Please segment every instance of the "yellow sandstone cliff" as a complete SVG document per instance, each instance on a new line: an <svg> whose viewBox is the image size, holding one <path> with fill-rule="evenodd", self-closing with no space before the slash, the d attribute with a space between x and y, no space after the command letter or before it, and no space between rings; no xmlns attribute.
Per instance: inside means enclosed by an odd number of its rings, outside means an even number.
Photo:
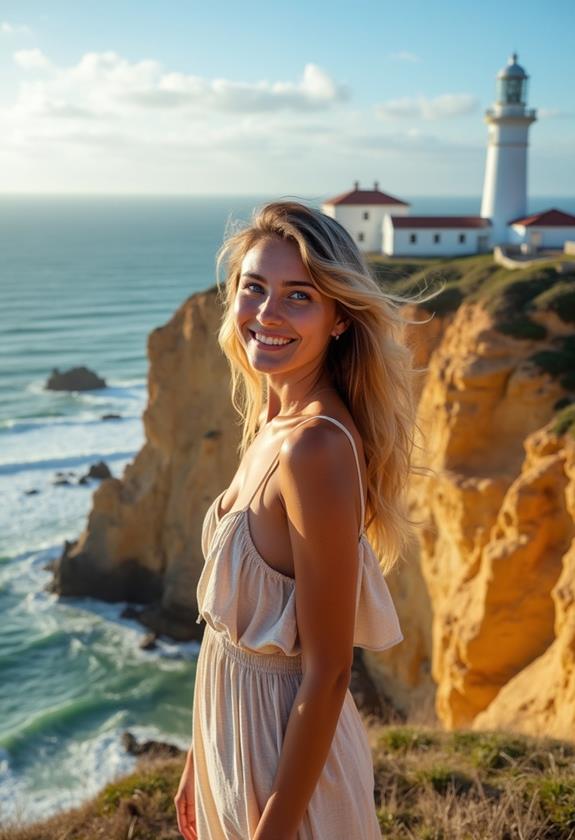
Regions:
<svg viewBox="0 0 575 840"><path fill-rule="evenodd" d="M436 471L432 478L415 478L410 489L414 514L424 523L419 532L420 563L432 606L432 674L436 689L435 709L445 727L470 726L494 728L501 719L504 726L520 720L523 730L538 733L553 731L564 737L574 737L575 707L572 676L575 654L572 635L566 642L567 627L575 621L573 591L574 483L573 458L574 438L553 432L555 405L566 393L556 380L529 360L542 341L512 338L494 328L494 318L480 304L461 305L432 356L420 400L419 423L425 435L425 463ZM555 722L549 698L533 680L537 674L554 696ZM545 653L545 662L529 674L531 664ZM546 344L553 346L553 333L549 331ZM518 709L530 695L528 706Z"/></svg>

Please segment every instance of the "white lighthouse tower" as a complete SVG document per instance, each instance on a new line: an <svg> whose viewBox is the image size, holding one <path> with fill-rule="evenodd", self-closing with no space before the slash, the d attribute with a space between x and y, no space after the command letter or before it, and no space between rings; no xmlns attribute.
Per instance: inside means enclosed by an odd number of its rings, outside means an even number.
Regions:
<svg viewBox="0 0 575 840"><path fill-rule="evenodd" d="M527 162L528 132L530 124L536 120L536 110L526 108L528 75L517 62L518 57L515 52L510 58L507 65L497 74L497 99L492 108L485 112L485 121L488 125L488 143L485 176L480 217L489 218L492 224L492 245L505 244L508 238L508 223L527 214Z"/></svg>

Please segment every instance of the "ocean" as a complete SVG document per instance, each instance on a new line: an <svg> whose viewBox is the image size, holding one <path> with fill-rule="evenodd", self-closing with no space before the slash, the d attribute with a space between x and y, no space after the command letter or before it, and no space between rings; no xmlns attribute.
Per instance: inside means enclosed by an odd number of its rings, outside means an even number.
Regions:
<svg viewBox="0 0 575 840"><path fill-rule="evenodd" d="M160 642L155 650L142 651L138 644L147 631L134 621L119 618L126 603L110 604L87 598L60 599L44 590L52 575L44 567L61 553L64 541L75 539L84 528L98 480L77 484L92 463L103 459L118 478L144 442L141 416L146 402L147 334L166 321L190 294L215 284L215 255L230 220L244 220L268 197L4 197L0 202L0 822L17 819L25 823L79 803L97 793L106 782L132 769L136 759L124 752L119 736L127 728L139 738L154 738L189 748L197 643ZM84 364L106 379L107 388L91 392L52 392L43 387L53 368L63 369ZM412 214L478 214L480 198L409 198ZM575 199L542 197L530 200L529 212L556 207L575 213ZM109 422L101 419L105 413L118 413L122 419ZM59 472L68 475L70 484L55 484Z"/></svg>

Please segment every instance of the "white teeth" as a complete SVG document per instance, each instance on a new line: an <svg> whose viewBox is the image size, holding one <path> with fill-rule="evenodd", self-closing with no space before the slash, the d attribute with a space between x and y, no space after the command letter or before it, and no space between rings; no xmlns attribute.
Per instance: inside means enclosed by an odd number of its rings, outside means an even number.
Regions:
<svg viewBox="0 0 575 840"><path fill-rule="evenodd" d="M256 338L259 342L271 345L282 345L286 344L291 343L292 339L287 339L271 337L266 336L260 333L254 333Z"/></svg>

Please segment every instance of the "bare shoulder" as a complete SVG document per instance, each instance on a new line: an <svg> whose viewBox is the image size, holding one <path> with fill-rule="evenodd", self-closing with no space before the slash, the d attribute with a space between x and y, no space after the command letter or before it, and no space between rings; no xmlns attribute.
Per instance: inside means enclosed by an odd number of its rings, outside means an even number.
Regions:
<svg viewBox="0 0 575 840"><path fill-rule="evenodd" d="M289 508L289 502L303 504L310 513L346 508L354 515L354 506L349 504L355 493L348 492L357 485L357 471L352 447L344 431L331 422L315 418L295 429L284 441L280 449L279 466L280 488L284 502Z"/></svg>
<svg viewBox="0 0 575 840"><path fill-rule="evenodd" d="M345 463L345 456L350 447L346 434L338 426L321 418L314 418L303 424L288 434L280 449L280 465L287 467L290 472L302 473L304 477L320 467L342 471L342 455Z"/></svg>

